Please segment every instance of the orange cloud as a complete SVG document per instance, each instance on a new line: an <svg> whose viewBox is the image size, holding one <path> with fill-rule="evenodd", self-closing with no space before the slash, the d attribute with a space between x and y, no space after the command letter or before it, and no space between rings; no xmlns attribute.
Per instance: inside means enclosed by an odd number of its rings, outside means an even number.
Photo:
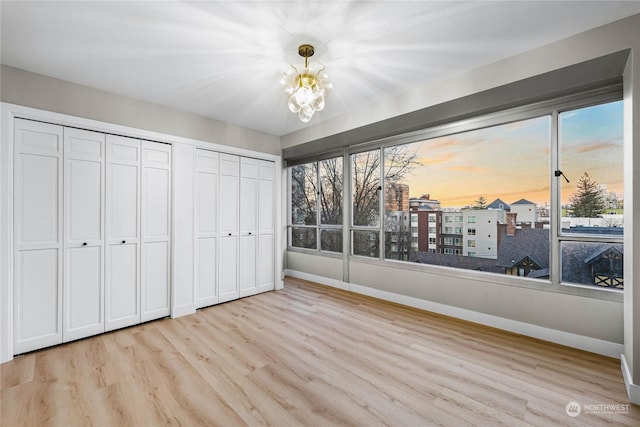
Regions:
<svg viewBox="0 0 640 427"><path fill-rule="evenodd" d="M488 170L488 168L473 166L451 166L447 168L447 170L454 171L459 171L478 172L483 172Z"/></svg>
<svg viewBox="0 0 640 427"><path fill-rule="evenodd" d="M576 153L583 153L595 151L615 149L621 149L620 145L613 142L602 142L600 143L595 143L581 146L576 148Z"/></svg>
<svg viewBox="0 0 640 427"><path fill-rule="evenodd" d="M429 165L448 162L449 161L453 158L455 157L454 154L449 153L443 155L439 157L422 157L418 159L418 162L422 165Z"/></svg>

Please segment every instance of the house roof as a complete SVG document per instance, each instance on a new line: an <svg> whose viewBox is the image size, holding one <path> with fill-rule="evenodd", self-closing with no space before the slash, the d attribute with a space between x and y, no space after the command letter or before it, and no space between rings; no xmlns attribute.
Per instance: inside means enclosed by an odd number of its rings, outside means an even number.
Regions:
<svg viewBox="0 0 640 427"><path fill-rule="evenodd" d="M506 235L506 227L501 227L498 232L503 234L499 238L498 252L496 263L498 266L507 268L517 264L524 259L528 257L540 267L545 268L549 268L549 230L545 229L534 228L516 229L514 236Z"/></svg>
<svg viewBox="0 0 640 427"><path fill-rule="evenodd" d="M517 201L512 203L511 205L522 205L527 204L534 205L536 204L523 198Z"/></svg>
<svg viewBox="0 0 640 427"><path fill-rule="evenodd" d="M506 211L510 211L510 205L498 198L491 203L487 206L487 209L502 209Z"/></svg>

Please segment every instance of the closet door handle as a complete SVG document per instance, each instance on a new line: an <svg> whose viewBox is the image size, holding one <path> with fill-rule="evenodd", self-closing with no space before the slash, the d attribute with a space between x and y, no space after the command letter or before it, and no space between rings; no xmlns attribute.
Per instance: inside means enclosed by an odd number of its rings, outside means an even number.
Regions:
<svg viewBox="0 0 640 427"><path fill-rule="evenodd" d="M123 239L121 243L124 244L127 242L124 240Z"/></svg>
<svg viewBox="0 0 640 427"><path fill-rule="evenodd" d="M83 242L82 245L83 246L87 246L87 242Z"/></svg>
<svg viewBox="0 0 640 427"><path fill-rule="evenodd" d="M228 236L232 236L232 233L228 233Z"/></svg>
<svg viewBox="0 0 640 427"><path fill-rule="evenodd" d="M251 235L253 233L250 232L247 234Z"/></svg>

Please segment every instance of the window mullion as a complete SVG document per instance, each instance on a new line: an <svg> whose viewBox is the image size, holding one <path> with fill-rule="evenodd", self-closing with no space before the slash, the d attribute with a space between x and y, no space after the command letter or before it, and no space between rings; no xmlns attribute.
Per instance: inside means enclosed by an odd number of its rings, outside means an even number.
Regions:
<svg viewBox="0 0 640 427"><path fill-rule="evenodd" d="M379 158L380 188L378 196L379 206L379 259L384 261L385 257L386 244L385 231L385 214L386 216L385 207L385 189L384 148L380 147L379 150Z"/></svg>
<svg viewBox="0 0 640 427"><path fill-rule="evenodd" d="M560 235L562 209L560 193L561 177L555 177L555 170L561 170L561 164L559 138L559 124L558 111L554 110L551 115L550 144L550 188L551 196L550 235L550 274L549 278L552 284L560 284L561 263L559 233Z"/></svg>

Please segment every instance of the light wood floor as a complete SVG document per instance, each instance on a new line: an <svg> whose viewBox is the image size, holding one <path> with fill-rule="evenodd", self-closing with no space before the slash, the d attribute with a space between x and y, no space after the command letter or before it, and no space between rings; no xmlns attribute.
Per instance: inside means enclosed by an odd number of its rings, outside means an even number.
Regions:
<svg viewBox="0 0 640 427"><path fill-rule="evenodd" d="M88 426L223 425L325 426L520 425L640 425L640 408L631 404L627 413L584 410L574 419L565 413L567 403L594 404L628 404L618 361L596 355L294 279L287 279L284 289L200 310L196 314L176 319L162 320L27 354L1 366L1 426Z"/></svg>

